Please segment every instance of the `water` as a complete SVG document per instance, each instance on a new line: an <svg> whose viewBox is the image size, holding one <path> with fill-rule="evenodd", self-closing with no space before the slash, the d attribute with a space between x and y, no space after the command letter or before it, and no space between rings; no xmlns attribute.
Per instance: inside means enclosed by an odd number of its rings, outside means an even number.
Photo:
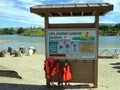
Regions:
<svg viewBox="0 0 120 90"><path fill-rule="evenodd" d="M99 36L99 48L120 48L120 36Z"/></svg>
<svg viewBox="0 0 120 90"><path fill-rule="evenodd" d="M102 54L103 52L107 54L114 54L117 53L115 54L120 54L120 36L99 36L99 54ZM106 49L110 51L106 51L104 52L105 48Z"/></svg>
<svg viewBox="0 0 120 90"><path fill-rule="evenodd" d="M20 46L24 46L26 49L27 51L30 46L31 48L31 46L36 48L38 53L45 53L45 41L44 37L35 37L25 36L11 35L1 35L0 38L0 40L3 40L5 42L1 45L0 46L0 50L8 49L8 47L12 47L13 49L18 50Z"/></svg>
<svg viewBox="0 0 120 90"><path fill-rule="evenodd" d="M36 48L38 53L45 53L45 38L43 37L37 37L25 36L11 35L0 35L0 40L6 41L1 45L0 46L0 50L8 49L8 47L12 47L13 49L18 50L20 46L23 46L28 50L29 47L32 46ZM120 36L99 36L99 49L104 48L109 48L113 49L114 48L119 48L120 50Z"/></svg>

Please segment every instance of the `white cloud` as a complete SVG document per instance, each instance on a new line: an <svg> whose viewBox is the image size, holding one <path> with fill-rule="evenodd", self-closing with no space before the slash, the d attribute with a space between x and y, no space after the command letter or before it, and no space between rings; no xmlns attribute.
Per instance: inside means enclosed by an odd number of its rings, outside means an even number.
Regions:
<svg viewBox="0 0 120 90"><path fill-rule="evenodd" d="M103 0L103 2L107 2L114 5L114 12L120 13L120 0Z"/></svg>
<svg viewBox="0 0 120 90"><path fill-rule="evenodd" d="M85 3L85 0L72 0L67 3Z"/></svg>
<svg viewBox="0 0 120 90"><path fill-rule="evenodd" d="M40 5L44 3L41 3L39 0L39 2L35 0L17 0L23 4L20 4L26 8L28 8L34 5ZM42 1L43 1L44 0L42 0Z"/></svg>
<svg viewBox="0 0 120 90"><path fill-rule="evenodd" d="M102 20L102 18L101 17L102 21L102 22L107 23L120 23L120 19L118 19L118 18L120 14L120 0L102 0L103 3L109 3L114 5L113 11L111 11L104 16ZM109 19L105 19L104 17L108 18Z"/></svg>
<svg viewBox="0 0 120 90"><path fill-rule="evenodd" d="M67 3L100 3L102 1L100 0L71 0Z"/></svg>
<svg viewBox="0 0 120 90"><path fill-rule="evenodd" d="M103 19L105 20L101 20L100 23L105 23L110 24L113 23L111 24L116 23L115 21L108 19Z"/></svg>
<svg viewBox="0 0 120 90"><path fill-rule="evenodd" d="M41 17L34 14L30 13L30 8L29 10L30 6L28 6L33 4L31 3L35 4L32 2L35 2L35 0L18 0L22 2L20 3L24 3L20 5L22 6L20 7L16 6L19 4L15 5L17 3L7 0L3 0L1 1L0 2L0 16L2 16L0 19L4 20L2 19L13 21L25 23L31 24L31 23L39 25L37 24L41 24L39 23L44 21L43 20ZM27 10L20 8L23 7L27 9Z"/></svg>
<svg viewBox="0 0 120 90"><path fill-rule="evenodd" d="M44 19L39 16L32 13L30 13L30 7L34 5L39 5L43 4L42 2L44 1L49 2L53 0L0 0L0 20L5 20L3 19L8 20L18 22L31 24L36 25L34 24L43 26L44 22ZM114 11L109 12L106 16L102 16L108 18L108 19L101 18L100 22L109 23L107 22L111 23L115 23L114 19L118 17L119 17L120 13L119 11L120 9L120 0L113 0L115 1L111 0L91 0L91 1L98 2L107 2L113 4L114 4ZM84 22L82 23L87 22L89 23L94 22L94 18L89 17L85 18L78 17L68 18L65 17L61 18L50 18L50 23L56 22L59 23L64 23L64 22L68 23L72 22L74 23L78 22L79 23ZM90 2L90 0L71 0L68 2L64 2L66 1L61 2L61 1L58 3L86 3Z"/></svg>
<svg viewBox="0 0 120 90"><path fill-rule="evenodd" d="M70 0L67 2L65 2L63 1L59 3L63 4L66 3L64 4L76 3L85 3L85 0Z"/></svg>

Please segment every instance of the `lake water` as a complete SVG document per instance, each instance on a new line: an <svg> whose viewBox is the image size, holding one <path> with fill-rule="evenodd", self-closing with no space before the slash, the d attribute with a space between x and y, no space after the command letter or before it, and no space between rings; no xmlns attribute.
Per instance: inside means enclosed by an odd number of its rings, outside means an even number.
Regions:
<svg viewBox="0 0 120 90"><path fill-rule="evenodd" d="M0 35L0 40L6 41L1 45L0 46L0 50L8 49L8 47L12 47L13 49L18 50L20 46L24 46L26 49L27 51L30 46L31 48L31 46L36 48L38 53L44 53L45 51L45 41L44 37L35 37L25 36L11 35Z"/></svg>
<svg viewBox="0 0 120 90"><path fill-rule="evenodd" d="M11 35L0 35L0 40L6 41L1 45L0 46L0 50L8 49L8 47L12 47L14 49L19 49L20 46L23 46L28 50L29 47L32 46L36 48L38 53L45 53L45 38L43 37L37 37L25 36ZM99 36L99 49L104 48L120 48L120 36Z"/></svg>

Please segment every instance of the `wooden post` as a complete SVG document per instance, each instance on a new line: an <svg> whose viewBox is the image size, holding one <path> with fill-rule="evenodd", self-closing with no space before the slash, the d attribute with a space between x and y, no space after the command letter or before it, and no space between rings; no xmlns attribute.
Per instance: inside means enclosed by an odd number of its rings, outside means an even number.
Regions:
<svg viewBox="0 0 120 90"><path fill-rule="evenodd" d="M46 14L44 18L45 20L44 19L45 23L45 53L46 57L45 57L47 60L47 40L46 31L47 33L46 29L48 29L49 23L49 18L47 14ZM50 87L50 80L47 79L47 73L45 73L46 83L47 87Z"/></svg>
<svg viewBox="0 0 120 90"><path fill-rule="evenodd" d="M97 88L98 87L98 35L99 21L99 15L97 13L95 16L95 23L94 24L96 29L97 27L96 38L97 36L96 40L97 38L96 42L97 40L96 44L97 43L96 45L97 49L96 54L97 52L97 57L96 58L97 60L94 61L94 87Z"/></svg>
<svg viewBox="0 0 120 90"><path fill-rule="evenodd" d="M44 22L45 20L45 29L47 29L49 24L49 18L47 14L46 14L44 18L45 18Z"/></svg>
<svg viewBox="0 0 120 90"><path fill-rule="evenodd" d="M99 26L99 15L97 13L95 16L95 28L97 28L98 30Z"/></svg>
<svg viewBox="0 0 120 90"><path fill-rule="evenodd" d="M45 55L47 55L47 38L46 33L46 29L48 29L49 23L49 18L47 14L46 14L44 18L45 20L44 19L45 23ZM47 57L46 56L46 58L47 58Z"/></svg>

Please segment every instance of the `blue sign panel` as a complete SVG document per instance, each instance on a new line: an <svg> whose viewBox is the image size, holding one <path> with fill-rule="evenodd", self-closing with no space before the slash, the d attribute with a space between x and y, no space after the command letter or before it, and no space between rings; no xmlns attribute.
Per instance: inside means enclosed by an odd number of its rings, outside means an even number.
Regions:
<svg viewBox="0 0 120 90"><path fill-rule="evenodd" d="M57 53L57 42L49 42L49 52L52 53Z"/></svg>

